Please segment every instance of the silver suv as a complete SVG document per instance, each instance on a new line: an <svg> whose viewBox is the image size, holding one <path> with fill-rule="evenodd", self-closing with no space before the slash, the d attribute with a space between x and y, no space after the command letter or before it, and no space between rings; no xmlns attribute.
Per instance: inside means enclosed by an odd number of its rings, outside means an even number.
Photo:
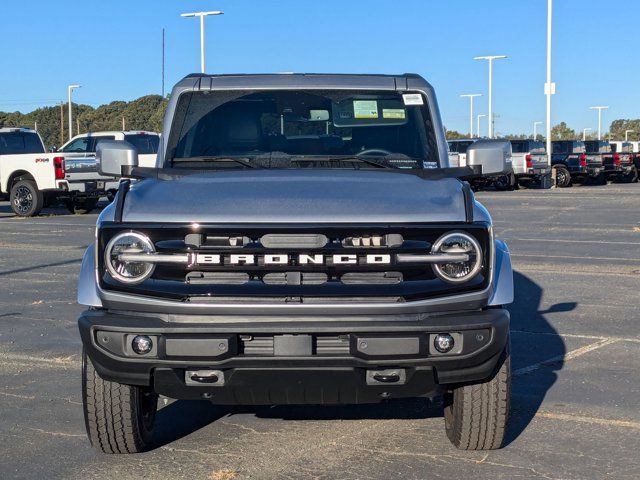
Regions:
<svg viewBox="0 0 640 480"><path fill-rule="evenodd" d="M164 140L156 169L138 168L137 150L126 142L102 141L97 153L102 174L138 179L121 181L115 201L104 209L97 222L96 240L84 254L77 301L88 307L78 321L83 344L83 400L88 436L95 447L109 453L139 452L152 446L158 394L177 399L203 399L218 404L307 404L369 403L397 397L444 396L444 422L449 439L461 449L492 449L501 447L507 426L510 396L509 313L504 307L513 300L513 278L507 245L494 238L490 213L476 201L466 179L475 175L470 168L451 168L433 87L418 75L270 75L188 76L174 88L165 118ZM479 142L473 159L484 161L483 175L504 162L505 147Z"/></svg>

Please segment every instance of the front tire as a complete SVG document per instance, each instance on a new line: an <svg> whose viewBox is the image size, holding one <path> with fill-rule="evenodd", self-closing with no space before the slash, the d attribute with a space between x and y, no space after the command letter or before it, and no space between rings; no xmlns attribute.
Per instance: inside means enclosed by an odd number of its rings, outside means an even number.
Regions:
<svg viewBox="0 0 640 480"><path fill-rule="evenodd" d="M30 217L38 215L42 209L44 204L44 196L42 191L38 190L36 183L31 180L20 180L12 186L10 194L10 201L12 210L16 215L24 217Z"/></svg>
<svg viewBox="0 0 640 480"><path fill-rule="evenodd" d="M502 355L499 369L492 378L482 383L457 387L445 395L444 417L447 436L456 447L463 450L491 450L500 448L503 444L507 428L510 411L511 379L510 358L508 343Z"/></svg>
<svg viewBox="0 0 640 480"><path fill-rule="evenodd" d="M83 350L82 373L83 404L85 423L88 436L92 445L104 453L115 454L136 453L148 450L152 444L153 432L153 425L157 408L157 394L141 387L121 384L104 380L98 375L90 360Z"/></svg>

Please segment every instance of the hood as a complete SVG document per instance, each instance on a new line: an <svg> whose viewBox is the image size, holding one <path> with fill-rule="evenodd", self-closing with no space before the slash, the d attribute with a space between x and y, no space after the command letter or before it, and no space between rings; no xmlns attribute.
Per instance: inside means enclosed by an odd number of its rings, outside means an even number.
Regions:
<svg viewBox="0 0 640 480"><path fill-rule="evenodd" d="M169 179L148 179L135 183L126 197L122 216L124 222L211 223L393 223L456 222L465 220L465 204L461 181L453 178L426 180L414 175L379 171L335 170L250 170L216 171L173 177Z"/></svg>

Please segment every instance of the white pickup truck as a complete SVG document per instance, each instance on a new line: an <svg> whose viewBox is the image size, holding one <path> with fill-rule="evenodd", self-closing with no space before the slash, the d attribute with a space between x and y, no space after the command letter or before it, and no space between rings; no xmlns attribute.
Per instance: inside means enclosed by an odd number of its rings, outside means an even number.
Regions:
<svg viewBox="0 0 640 480"><path fill-rule="evenodd" d="M68 195L69 186L65 174L65 158L63 154L47 154L42 140L36 131L24 128L0 128L0 191L3 196L9 196L12 209L17 216L33 216L38 214L44 206L54 201L62 194Z"/></svg>
<svg viewBox="0 0 640 480"><path fill-rule="evenodd" d="M67 207L72 213L87 213L95 208L100 197L106 196L110 201L118 189L119 181L113 178L101 176L98 171L95 153L98 145L101 141L110 140L126 141L138 150L140 167L155 167L160 138L159 133L143 131L104 131L82 134L74 137L61 147L58 151L63 154L66 160L66 179L69 183L69 189L75 193L64 199Z"/></svg>

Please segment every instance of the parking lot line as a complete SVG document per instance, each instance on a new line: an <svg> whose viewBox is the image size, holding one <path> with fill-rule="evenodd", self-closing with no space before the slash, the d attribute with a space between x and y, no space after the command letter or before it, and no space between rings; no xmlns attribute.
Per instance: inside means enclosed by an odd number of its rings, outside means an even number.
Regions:
<svg viewBox="0 0 640 480"><path fill-rule="evenodd" d="M611 338L605 338L595 342L568 352L565 354L554 356L545 360L529 365L513 371L512 375L514 377L527 374L537 370L544 366L556 363L561 361L564 362L580 356L605 346L617 343L619 340Z"/></svg>
<svg viewBox="0 0 640 480"><path fill-rule="evenodd" d="M567 421L587 423L599 425L621 427L636 429L640 430L640 422L592 417L550 412L546 411L538 411L534 416L556 420L562 420Z"/></svg>
<svg viewBox="0 0 640 480"><path fill-rule="evenodd" d="M584 240L562 239L536 238L526 238L508 237L508 240L523 241L529 241L545 243L578 243L601 244L628 245L640 245L640 242L623 242L619 241L591 240Z"/></svg>

